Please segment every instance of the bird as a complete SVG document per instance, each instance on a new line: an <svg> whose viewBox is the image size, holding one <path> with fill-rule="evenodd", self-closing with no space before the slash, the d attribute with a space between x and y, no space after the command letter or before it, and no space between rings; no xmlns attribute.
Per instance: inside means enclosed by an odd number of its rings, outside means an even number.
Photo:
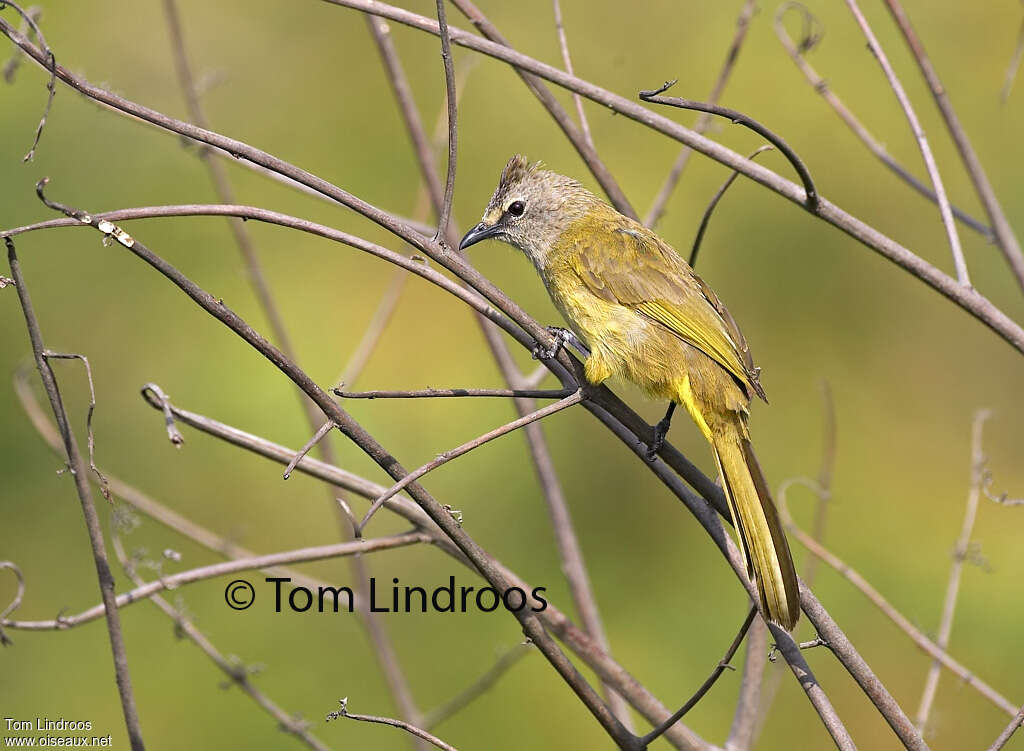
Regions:
<svg viewBox="0 0 1024 751"><path fill-rule="evenodd" d="M749 404L755 396L767 401L749 347L734 318L708 284L702 280L678 253L651 229L615 210L576 180L549 170L517 153L507 163L479 222L460 240L460 251L490 237L521 250L534 265L553 302L573 332L564 331L564 342L577 338L585 345L584 376L595 386L614 376L625 378L654 398L670 401L665 417L657 424L647 455L651 460L664 442L676 405L683 405L711 447L749 577L756 585L762 609L770 621L791 632L800 616L799 589L792 556L767 484L753 450L748 428ZM541 352L542 357L554 356L563 338L557 339L555 351Z"/></svg>

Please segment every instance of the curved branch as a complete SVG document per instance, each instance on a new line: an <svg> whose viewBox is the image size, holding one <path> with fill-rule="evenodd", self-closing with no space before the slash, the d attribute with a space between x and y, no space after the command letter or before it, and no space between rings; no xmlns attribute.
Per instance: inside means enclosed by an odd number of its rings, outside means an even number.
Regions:
<svg viewBox="0 0 1024 751"><path fill-rule="evenodd" d="M678 97L659 96L665 91L672 87L678 80L665 82L660 88L652 90L641 90L638 95L642 101L712 114L729 119L733 123L742 125L761 135L783 153L797 172L804 186L807 209L814 214L820 202L815 185L806 166L793 149L779 136L762 124L747 115L736 110L712 103L704 103Z"/></svg>

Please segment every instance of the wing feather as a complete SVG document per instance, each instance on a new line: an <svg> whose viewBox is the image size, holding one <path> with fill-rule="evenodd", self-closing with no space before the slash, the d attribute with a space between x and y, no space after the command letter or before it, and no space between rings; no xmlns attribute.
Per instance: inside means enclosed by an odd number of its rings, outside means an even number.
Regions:
<svg viewBox="0 0 1024 751"><path fill-rule="evenodd" d="M588 289L598 297L633 309L711 357L751 391L764 397L747 343L732 316L711 289L678 255L674 250L648 229L632 223L610 232L589 231L584 227L573 233L578 239L571 266ZM608 242L616 243L616 247L606 247ZM599 243L589 238L602 237Z"/></svg>

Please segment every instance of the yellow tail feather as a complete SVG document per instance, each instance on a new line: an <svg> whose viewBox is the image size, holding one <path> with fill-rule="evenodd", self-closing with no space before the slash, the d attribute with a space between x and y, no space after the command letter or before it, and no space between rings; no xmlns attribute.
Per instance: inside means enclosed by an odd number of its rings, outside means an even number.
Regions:
<svg viewBox="0 0 1024 751"><path fill-rule="evenodd" d="M757 460L741 425L735 424L713 432L711 440L735 527L739 535L748 573L756 583L763 607L771 619L788 631L795 626L800 613L799 592L793 560L773 502Z"/></svg>

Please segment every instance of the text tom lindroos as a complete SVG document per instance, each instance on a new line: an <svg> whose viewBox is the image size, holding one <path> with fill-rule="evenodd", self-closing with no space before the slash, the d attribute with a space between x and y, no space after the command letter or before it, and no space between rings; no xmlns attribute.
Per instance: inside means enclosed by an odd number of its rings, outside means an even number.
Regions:
<svg viewBox="0 0 1024 751"><path fill-rule="evenodd" d="M400 585L399 578L393 578L391 586L379 585L375 576L368 580L369 610L380 613L425 613L429 611L440 613L465 613L474 609L484 612L493 612L501 607L513 612L518 612L528 607L533 612L543 612L548 604L543 595L547 587L535 587L528 593L522 588L513 586L500 593L493 587L456 586L455 577L450 575L446 584L429 589L419 586ZM300 586L292 586L286 595L284 586L292 581L287 577L269 577L264 580L275 585L275 613L286 609L296 612L354 612L354 594L352 588L346 587L319 586L316 591Z"/></svg>

